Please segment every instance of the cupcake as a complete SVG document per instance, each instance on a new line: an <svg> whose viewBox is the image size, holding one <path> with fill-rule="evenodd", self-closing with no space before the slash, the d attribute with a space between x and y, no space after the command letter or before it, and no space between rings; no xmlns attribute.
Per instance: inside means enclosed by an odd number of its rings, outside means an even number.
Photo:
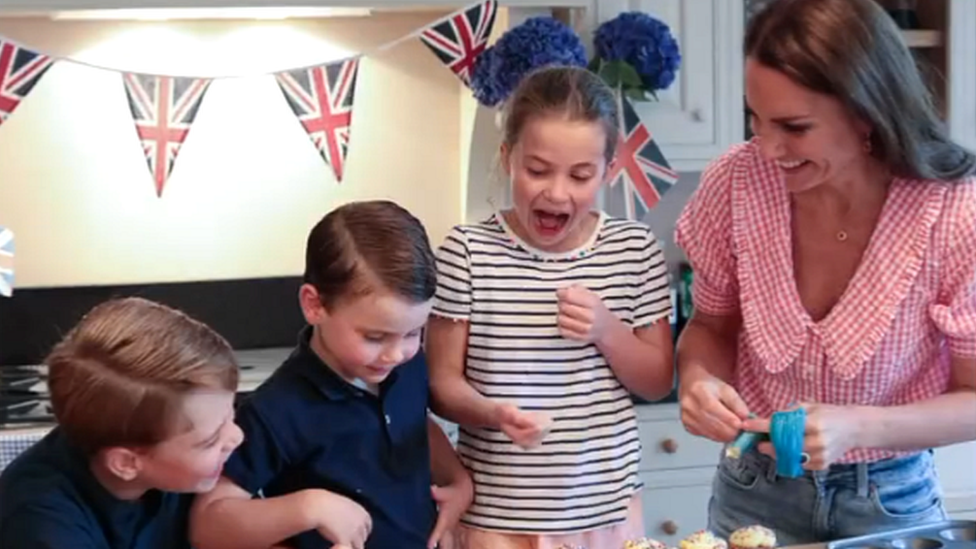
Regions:
<svg viewBox="0 0 976 549"><path fill-rule="evenodd" d="M624 549L668 549L666 544L650 538L639 538L641 539L630 540L625 542Z"/></svg>
<svg viewBox="0 0 976 549"><path fill-rule="evenodd" d="M775 533L768 528L758 525L754 525L741 528L732 533L729 539L729 543L732 549L771 549L776 547L777 543Z"/></svg>
<svg viewBox="0 0 976 549"><path fill-rule="evenodd" d="M706 530L702 530L692 534L680 541L680 549L727 549L728 545L724 540L716 536L712 533Z"/></svg>

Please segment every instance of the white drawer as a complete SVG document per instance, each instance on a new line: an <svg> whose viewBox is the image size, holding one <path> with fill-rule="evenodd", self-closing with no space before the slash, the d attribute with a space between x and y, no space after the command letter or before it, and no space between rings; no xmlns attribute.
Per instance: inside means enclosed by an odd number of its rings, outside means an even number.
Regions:
<svg viewBox="0 0 976 549"><path fill-rule="evenodd" d="M640 439L643 447L641 471L701 467L715 467L719 462L722 445L706 438L694 436L687 432L679 420L641 421L638 425Z"/></svg>
<svg viewBox="0 0 976 549"><path fill-rule="evenodd" d="M692 486L676 488L657 488L649 489L646 485L642 494L643 514L645 534L666 544L670 547L677 547L680 540L698 530L704 529L707 525L707 509L711 491L710 485L706 486Z"/></svg>
<svg viewBox="0 0 976 549"><path fill-rule="evenodd" d="M935 461L941 484L947 495L976 492L976 442L968 442L935 449Z"/></svg>

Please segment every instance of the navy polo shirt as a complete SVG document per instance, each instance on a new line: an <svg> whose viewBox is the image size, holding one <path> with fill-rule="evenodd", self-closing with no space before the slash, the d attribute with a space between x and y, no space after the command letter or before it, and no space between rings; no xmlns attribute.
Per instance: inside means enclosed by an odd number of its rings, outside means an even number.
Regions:
<svg viewBox="0 0 976 549"><path fill-rule="evenodd" d="M324 489L354 499L370 514L373 527L365 549L425 549L437 515L430 488L431 480L427 425L428 385L427 365L422 352L394 370L380 386L379 396L362 390L340 378L309 348L310 326L302 331L298 346L284 363L238 407L236 421L245 433L244 441L225 464L224 475L252 494L272 497L312 488ZM331 547L331 543L313 530L289 540L293 546L303 549Z"/></svg>
<svg viewBox="0 0 976 549"><path fill-rule="evenodd" d="M140 500L126 501L117 499L101 486L90 471L88 459L78 450L70 445L59 428L54 428L48 435L16 458L0 475L0 547L7 549L154 549L162 548L190 549L187 531L188 514L193 495L148 491Z"/></svg>

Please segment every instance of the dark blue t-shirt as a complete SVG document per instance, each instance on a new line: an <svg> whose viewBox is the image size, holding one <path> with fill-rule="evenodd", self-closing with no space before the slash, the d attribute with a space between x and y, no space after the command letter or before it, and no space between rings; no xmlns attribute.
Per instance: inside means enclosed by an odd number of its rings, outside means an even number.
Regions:
<svg viewBox="0 0 976 549"><path fill-rule="evenodd" d="M59 428L55 428L47 436L20 455L0 474L0 549L189 549L187 524L192 495L148 491L140 500L126 501L117 499L101 486L90 471L88 460L80 451L70 445Z"/></svg>
<svg viewBox="0 0 976 549"><path fill-rule="evenodd" d="M276 372L239 405L236 420L244 432L244 443L230 456L223 474L247 491L272 497L310 488L320 488L348 497L363 506L372 518L372 532L366 543L366 549L425 549L437 515L431 492L430 456L427 427L428 384L427 365L422 353L395 369L380 387L379 396L366 392L341 379L309 347L310 327L302 331L298 347ZM301 549L329 548L332 544L313 530L292 538L290 544Z"/></svg>

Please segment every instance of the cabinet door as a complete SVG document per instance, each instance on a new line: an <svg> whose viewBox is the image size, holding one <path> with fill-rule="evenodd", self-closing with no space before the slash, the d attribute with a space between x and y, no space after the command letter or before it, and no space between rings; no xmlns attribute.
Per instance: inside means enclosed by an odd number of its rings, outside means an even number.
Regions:
<svg viewBox="0 0 976 549"><path fill-rule="evenodd" d="M683 61L678 76L670 88L658 94L659 101L636 102L635 107L672 166L680 171L697 171L732 144L743 139L743 64L742 47L744 2L740 0L600 0L595 3L595 25L609 20L626 11L644 11L665 22L671 29L679 43Z"/></svg>
<svg viewBox="0 0 976 549"><path fill-rule="evenodd" d="M976 35L971 31L976 21L976 3L971 0L951 0L949 4L948 17L947 61L948 67L948 123L953 138L971 150L976 151Z"/></svg>

